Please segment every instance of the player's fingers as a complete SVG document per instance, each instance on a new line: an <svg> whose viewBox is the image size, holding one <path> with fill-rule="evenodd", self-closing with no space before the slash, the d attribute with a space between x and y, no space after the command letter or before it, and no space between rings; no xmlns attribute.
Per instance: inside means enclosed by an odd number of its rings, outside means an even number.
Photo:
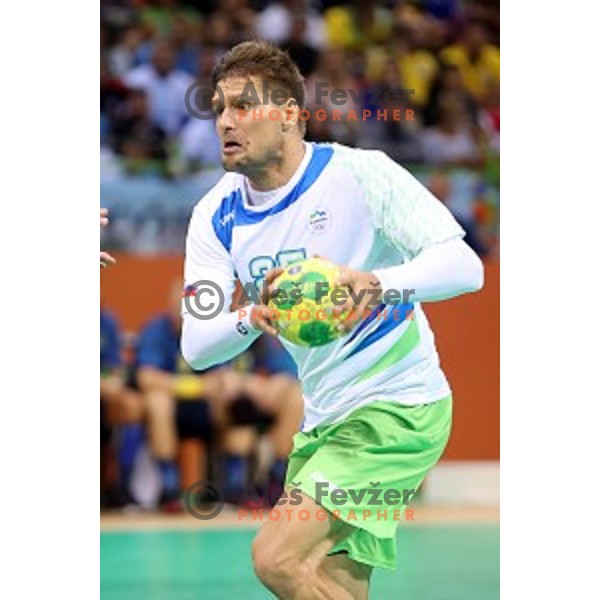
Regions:
<svg viewBox="0 0 600 600"><path fill-rule="evenodd" d="M102 259L112 264L114 264L116 263L116 259L111 255L109 253L101 251L100 254L101 259Z"/></svg>
<svg viewBox="0 0 600 600"><path fill-rule="evenodd" d="M100 266L104 268L105 267L116 264L116 259L109 254L105 252L100 252Z"/></svg>
<svg viewBox="0 0 600 600"><path fill-rule="evenodd" d="M282 267L275 267L267 272L265 275L265 281L270 284L275 279L284 272L284 268Z"/></svg>
<svg viewBox="0 0 600 600"><path fill-rule="evenodd" d="M285 270L281 267L277 267L270 270L265 274L260 292L262 304L267 304L271 295L276 288L273 284L274 280Z"/></svg>
<svg viewBox="0 0 600 600"><path fill-rule="evenodd" d="M271 335L275 336L279 335L277 331L270 322L269 320L261 318L257 323L260 328L261 329L265 332Z"/></svg>
<svg viewBox="0 0 600 600"><path fill-rule="evenodd" d="M253 325L259 328L265 332L275 336L279 335L276 329L275 329L270 320L271 312L265 305L254 306L251 319Z"/></svg>
<svg viewBox="0 0 600 600"><path fill-rule="evenodd" d="M338 275L334 284L338 287L345 286L351 286L353 282L353 277L352 270L343 267L339 269Z"/></svg>

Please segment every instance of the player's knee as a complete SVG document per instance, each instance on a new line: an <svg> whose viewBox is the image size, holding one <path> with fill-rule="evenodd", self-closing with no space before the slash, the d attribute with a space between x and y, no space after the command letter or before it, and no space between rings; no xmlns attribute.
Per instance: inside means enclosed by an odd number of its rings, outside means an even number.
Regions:
<svg viewBox="0 0 600 600"><path fill-rule="evenodd" d="M254 539L252 546L252 561L255 574L261 582L270 587L274 574L272 558L273 554L265 543L261 539L260 535Z"/></svg>
<svg viewBox="0 0 600 600"><path fill-rule="evenodd" d="M276 544L269 544L260 535L253 541L252 552L252 558L254 570L256 575L262 583L272 591L285 596L292 594L298 587L301 583L301 572L300 561L294 559L286 553Z"/></svg>

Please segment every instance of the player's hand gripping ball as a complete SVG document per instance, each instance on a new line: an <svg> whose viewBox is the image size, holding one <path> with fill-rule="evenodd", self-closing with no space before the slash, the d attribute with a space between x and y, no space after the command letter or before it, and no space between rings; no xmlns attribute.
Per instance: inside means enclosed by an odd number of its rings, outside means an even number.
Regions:
<svg viewBox="0 0 600 600"><path fill-rule="evenodd" d="M342 336L344 332L338 330L337 326L347 315L348 310L335 317L333 310L343 302L341 296L337 298L337 305L333 302L332 294L337 289L335 283L339 274L339 268L330 261L320 258L312 258L290 264L273 282L274 289L268 304L272 314L271 321L282 337L295 344L308 347L322 346Z"/></svg>

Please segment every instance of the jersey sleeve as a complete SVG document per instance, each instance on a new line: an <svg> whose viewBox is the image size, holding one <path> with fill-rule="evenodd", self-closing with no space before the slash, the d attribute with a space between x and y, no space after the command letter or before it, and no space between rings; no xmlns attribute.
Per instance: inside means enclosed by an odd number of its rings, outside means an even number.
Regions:
<svg viewBox="0 0 600 600"><path fill-rule="evenodd" d="M185 289L190 289L200 281L206 280L211 282L223 292L225 299L221 312L226 312L230 306L235 284L235 277L234 268L229 254L215 233L209 212L199 204L194 211L189 225L186 242L185 264L184 273ZM186 312L184 303L184 313Z"/></svg>
<svg viewBox="0 0 600 600"><path fill-rule="evenodd" d="M187 235L184 277L185 283L182 310L183 323L182 327L181 350L184 358L193 369L201 370L224 363L243 351L260 335L260 331L253 329L250 322L250 310L229 312L235 285L235 270L229 253L215 232L211 213L200 203L193 213ZM218 312L207 319L201 319L198 315L205 316L213 310L204 311L204 307L213 305Z"/></svg>
<svg viewBox="0 0 600 600"><path fill-rule="evenodd" d="M355 167L366 196L374 226L389 242L412 258L427 247L453 239L464 237L465 233L447 208L412 175L381 151L362 151L363 155Z"/></svg>

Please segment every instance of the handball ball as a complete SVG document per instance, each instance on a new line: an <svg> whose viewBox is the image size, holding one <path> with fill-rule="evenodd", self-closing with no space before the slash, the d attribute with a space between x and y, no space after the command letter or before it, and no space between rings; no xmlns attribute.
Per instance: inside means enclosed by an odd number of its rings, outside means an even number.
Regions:
<svg viewBox="0 0 600 600"><path fill-rule="evenodd" d="M337 266L329 261L321 258L311 258L301 261L295 262L287 266L282 274L274 280L275 291L270 299L271 321L282 337L294 344L307 347L315 347L327 344L343 335L336 327L347 315L347 310L336 318L332 311L343 303L342 299L336 298L337 306L332 299L332 292L337 289L335 283L339 273Z"/></svg>

